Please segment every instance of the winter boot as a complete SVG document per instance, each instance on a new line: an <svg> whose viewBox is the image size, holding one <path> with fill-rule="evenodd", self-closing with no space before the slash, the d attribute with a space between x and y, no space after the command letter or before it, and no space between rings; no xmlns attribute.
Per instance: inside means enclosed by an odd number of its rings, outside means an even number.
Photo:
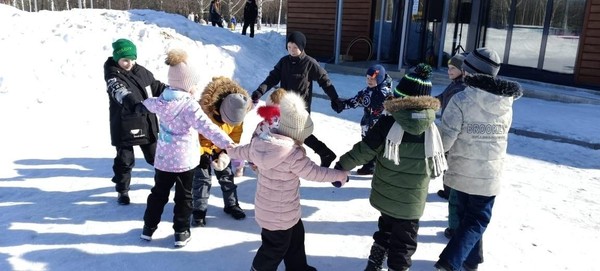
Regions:
<svg viewBox="0 0 600 271"><path fill-rule="evenodd" d="M192 221L191 226L194 227L204 227L206 224L206 218L205 220L206 214L206 210L194 210L192 216Z"/></svg>
<svg viewBox="0 0 600 271"><path fill-rule="evenodd" d="M465 263L464 262L462 266L465 271L477 271L478 269L478 264L472 265Z"/></svg>
<svg viewBox="0 0 600 271"><path fill-rule="evenodd" d="M118 198L117 200L120 205L129 205L130 203L130 197L128 196L128 192L119 192L118 194Z"/></svg>
<svg viewBox="0 0 600 271"><path fill-rule="evenodd" d="M157 228L156 227L152 228L145 225L144 225L142 233L139 238L147 241L151 241L152 240L152 236L154 232Z"/></svg>
<svg viewBox="0 0 600 271"><path fill-rule="evenodd" d="M371 248L369 257L367 258L369 259L368 264L365 269L365 271L379 271L383 270L383 262L386 260L387 256L387 249L376 243L374 243Z"/></svg>
<svg viewBox="0 0 600 271"><path fill-rule="evenodd" d="M363 165L362 167L357 170L357 174L360 175L372 175L373 173L373 168L368 166L369 165Z"/></svg>
<svg viewBox="0 0 600 271"><path fill-rule="evenodd" d="M178 248L183 247L191 240L191 234L190 230L187 230L183 232L176 232L174 235L175 240L174 245L174 246Z"/></svg>
<svg viewBox="0 0 600 271"><path fill-rule="evenodd" d="M246 216L245 212L243 211L239 205L235 205L227 207L224 208L224 212L232 216L234 219L239 220L244 219Z"/></svg>

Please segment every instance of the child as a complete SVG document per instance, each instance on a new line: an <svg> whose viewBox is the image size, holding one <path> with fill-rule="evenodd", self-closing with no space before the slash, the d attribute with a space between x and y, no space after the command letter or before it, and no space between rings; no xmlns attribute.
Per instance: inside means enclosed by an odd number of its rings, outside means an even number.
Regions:
<svg viewBox="0 0 600 271"><path fill-rule="evenodd" d="M231 162L227 161L226 153L219 157L223 151L209 139L200 133L201 156L200 163L194 172L193 191L193 213L192 226L205 226L207 209L211 186L211 169L213 170L223 193L224 212L236 219L244 219L246 215L239 205L237 193L237 186L234 181L234 175ZM207 116L229 136L234 143L239 143L243 132L243 121L246 115L251 109L250 97L242 87L231 79L222 76L212 78L211 82L206 86L201 96L200 103L202 109Z"/></svg>
<svg viewBox="0 0 600 271"><path fill-rule="evenodd" d="M381 270L386 257L389 270L408 270L412 264L411 256L416 252L419 223L425 206L430 178L439 176L446 167L441 139L435 124L435 113L439 108L439 101L430 96L432 85L429 79L431 67L425 64L419 64L413 73L407 74L402 78L393 93L393 98L384 102L385 113L360 142L356 143L350 151L341 156L335 168L347 170L376 158L376 161L369 201L374 208L381 212L378 224L378 230L373 235L374 243L371 248L366 271Z"/></svg>
<svg viewBox="0 0 600 271"><path fill-rule="evenodd" d="M466 86L463 81L463 75L462 66L465 55L463 54L457 54L448 61L448 76L452 81L443 92L435 97L440 100L441 106L441 112L442 116L447 105L453 95L464 90ZM458 226L459 223L456 211L457 207L456 199L449 190L451 190L448 186L444 184L443 187L445 189L437 191L437 195L448 200L448 226L444 231L444 236L449 239L452 237L454 231Z"/></svg>
<svg viewBox="0 0 600 271"><path fill-rule="evenodd" d="M304 242L305 231L301 218L301 208L299 194L300 178L307 180L322 182L329 182L340 181L343 185L347 180L348 172L318 166L307 157L302 142L313 132L313 123L301 97L293 92L289 92L280 100L280 117L276 106L267 106L257 109L265 118L263 124L272 126L264 128L262 133L254 137L248 145L227 149L228 154L233 158L238 158L252 161L258 168L258 180L255 198L255 210L256 220L262 229L261 233L262 243L254 258L251 270L260 271L275 271L283 259L287 270L317 271L307 264Z"/></svg>
<svg viewBox="0 0 600 271"><path fill-rule="evenodd" d="M352 98L345 100L343 109L355 108L360 106L364 108L364 113L360 122L361 128L361 137L364 138L366 134L373 126L382 115L384 109L383 104L386 99L391 96L391 88L392 78L388 75L387 75L384 67L377 64L368 68L366 75L366 81L367 87L359 91L357 95ZM375 159L369 161L356 171L358 175L369 175L373 174Z"/></svg>
<svg viewBox="0 0 600 271"><path fill-rule="evenodd" d="M306 38L302 32L294 31L287 36L286 45L289 54L281 58L267 77L252 94L253 103L257 103L261 96L274 86L279 83L281 87L290 92L298 93L304 100L310 114L313 91L312 88L313 81L316 81L330 99L332 109L338 113L342 111L344 106L326 72L315 59L307 55L305 51L306 42ZM329 167L336 157L335 153L313 135L309 135L304 143L318 154L321 160L321 166Z"/></svg>
<svg viewBox="0 0 600 271"><path fill-rule="evenodd" d="M144 216L144 227L140 238L150 241L161 219L164 207L168 201L171 188L175 185L173 228L175 232L175 247L183 247L188 243L191 237L190 229L190 218L192 211L192 182L195 168L199 162L197 151L199 147L196 130L221 148L233 146L232 140L202 112L198 103L194 100L193 95L199 82L200 75L198 70L187 61L187 52L180 50L170 50L165 61L169 66L168 77L169 87L157 98L146 99L143 103L149 111L158 114L160 121L160 129L155 162L155 183L147 200L147 206Z"/></svg>
<svg viewBox="0 0 600 271"><path fill-rule="evenodd" d="M465 85L463 81L463 73L461 68L465 55L463 54L457 54L448 61L448 76L451 82L444 91L435 97L440 100L441 106L441 114L443 115L444 110L452 96L457 93L465 89ZM444 185L444 189L437 192L437 195L445 199L449 200L449 188ZM448 229L454 229L451 225Z"/></svg>
<svg viewBox="0 0 600 271"><path fill-rule="evenodd" d="M126 39L119 39L112 43L113 55L107 59L104 65L104 77L106 81L109 101L111 143L116 149L116 155L113 162L113 174L112 181L118 194L117 202L121 205L127 205L131 202L128 193L130 186L132 169L135 164L135 159L133 146L139 146L147 163L153 166L158 134L158 121L155 114L149 113L144 113L142 101L150 96L157 97L161 94L166 86L154 78L153 74L142 66L136 63L137 55L137 49L134 43Z"/></svg>
<svg viewBox="0 0 600 271"><path fill-rule="evenodd" d="M461 67L465 72L465 83L467 88L453 96L450 100L443 115L440 128L444 148L448 155L449 168L444 177L444 183L451 188L451 195L456 197L459 224L452 237L440 255L435 267L439 270L477 270L483 259L482 237L491 219L495 197L499 193L503 161L506 155L508 133L512 122L512 102L522 96L522 91L518 83L496 78L502 61L495 51L485 48L479 48L467 55Z"/></svg>

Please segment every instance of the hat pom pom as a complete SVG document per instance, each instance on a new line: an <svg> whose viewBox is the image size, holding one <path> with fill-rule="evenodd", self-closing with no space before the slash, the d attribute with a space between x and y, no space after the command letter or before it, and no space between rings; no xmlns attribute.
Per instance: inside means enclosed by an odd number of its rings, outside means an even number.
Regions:
<svg viewBox="0 0 600 271"><path fill-rule="evenodd" d="M432 73L432 67L424 63L421 63L417 65L414 71L414 73L418 75L421 78L425 80L429 79Z"/></svg>
<svg viewBox="0 0 600 271"><path fill-rule="evenodd" d="M168 66L173 66L177 65L181 63L187 62L187 58L188 56L186 52L186 51L179 49L174 49L170 51L169 51L165 60L165 64L170 65Z"/></svg>
<svg viewBox="0 0 600 271"><path fill-rule="evenodd" d="M273 119L280 116L280 111L279 107L270 105L266 105L268 106L262 106L257 109L257 112L259 116L260 116L266 121L270 124L272 124Z"/></svg>

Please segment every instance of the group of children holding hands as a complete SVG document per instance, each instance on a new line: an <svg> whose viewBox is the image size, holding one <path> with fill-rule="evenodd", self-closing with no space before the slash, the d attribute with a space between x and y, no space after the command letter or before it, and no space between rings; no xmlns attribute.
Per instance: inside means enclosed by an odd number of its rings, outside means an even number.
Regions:
<svg viewBox="0 0 600 271"><path fill-rule="evenodd" d="M431 96L431 66L421 64L401 78L393 90L392 81L382 65L373 65L366 71L366 87L349 99L340 98L323 68L303 51L307 40L301 32L291 32L285 41L288 54L280 59L263 83L250 94L229 78L216 77L206 86L199 102L193 98L200 81L199 69L189 62L185 50L168 51L166 62L169 66L167 86L151 80L136 83L135 69L144 69L136 63L135 44L119 40L113 44L113 56L104 64L119 72L105 73L111 106L120 109L121 118L111 117L111 133L133 134L133 130L151 127L158 115L158 131L148 130L141 132L150 137L146 145L154 143L155 157L146 161L155 167L155 183L148 198L141 238L150 241L159 223L171 189L175 185L173 226L176 247L185 246L191 238L190 226L205 226L212 169L223 191L224 211L236 219L243 219L245 215L238 202L232 163L234 159L247 160L256 173L255 218L261 229L262 243L253 260L251 271L275 271L283 260L287 270L311 271L318 270L307 263L299 191L300 179L344 185L352 169L362 165L357 174L373 174L369 203L381 213L365 270L381 270L387 258L388 270L408 270L412 264L411 257L416 252L419 221L424 211L430 179L445 174L444 184L448 186L452 237L435 265L438 270L476 270L482 259L481 237L490 219L506 148L506 139L512 116L511 103L523 93L518 84L496 78L501 63L496 53L483 47L466 56L455 56L449 62L449 76L458 70L450 89L435 98ZM361 139L330 168L337 155L313 135L314 125L310 113L313 80L317 82L330 98L332 109L338 113L351 108L364 107L361 123ZM133 151L124 156L122 149L141 144L131 143L124 145L112 141L118 152L114 167L119 203L130 187L116 177L126 171L130 180L132 161L123 166L121 156L133 158ZM239 146L244 118L254 107L263 120L258 124L249 143ZM308 158L303 143L313 149L321 158L319 166ZM258 100L277 84L282 87L268 94L265 105L258 107ZM122 125L129 115L144 123L126 126ZM441 104L442 118L439 132L435 122ZM131 76L131 82L121 80L121 74Z"/></svg>

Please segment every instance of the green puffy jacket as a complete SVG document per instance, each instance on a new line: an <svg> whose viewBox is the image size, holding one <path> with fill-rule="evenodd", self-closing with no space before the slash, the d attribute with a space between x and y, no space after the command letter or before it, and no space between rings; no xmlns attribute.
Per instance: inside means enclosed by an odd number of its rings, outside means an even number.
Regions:
<svg viewBox="0 0 600 271"><path fill-rule="evenodd" d="M360 142L356 143L350 151L341 156L339 162L344 170L350 170L369 161L375 157L376 164L372 181L372 188L370 196L370 204L379 211L395 218L411 220L418 219L422 216L428 192L428 186L432 174L433 162L425 157L424 138L425 130L435 121L435 114L440 105L438 100L430 96L420 96L416 97L398 98L386 101L384 105L387 115L382 117ZM383 157L387 135L394 123L398 123L405 132L403 136L399 151L400 161L398 165L388 158Z"/></svg>

